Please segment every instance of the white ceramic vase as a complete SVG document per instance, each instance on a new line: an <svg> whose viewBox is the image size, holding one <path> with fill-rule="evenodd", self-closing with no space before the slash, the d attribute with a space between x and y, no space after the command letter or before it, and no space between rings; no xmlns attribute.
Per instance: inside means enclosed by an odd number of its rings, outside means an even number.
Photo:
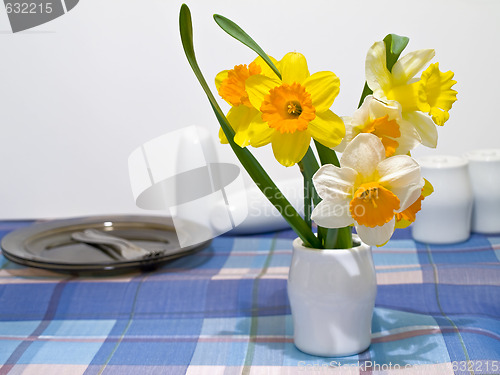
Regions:
<svg viewBox="0 0 500 375"><path fill-rule="evenodd" d="M294 331L294 342L298 349L309 354L328 357L352 355L363 351L369 347L371 340L371 325L376 293L376 276L370 247L355 238L362 245L349 249L313 249L304 247L299 237L293 241L293 255L288 278L288 294L291 307Z"/></svg>

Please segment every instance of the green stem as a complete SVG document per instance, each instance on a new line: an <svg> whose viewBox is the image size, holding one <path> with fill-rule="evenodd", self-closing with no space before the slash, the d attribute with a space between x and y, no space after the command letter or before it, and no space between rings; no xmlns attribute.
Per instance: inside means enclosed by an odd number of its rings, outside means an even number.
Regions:
<svg viewBox="0 0 500 375"><path fill-rule="evenodd" d="M337 242L335 246L335 248L342 249L347 249L352 248L353 243L352 240L352 229L353 228L349 227L338 228L338 233Z"/></svg>
<svg viewBox="0 0 500 375"><path fill-rule="evenodd" d="M304 219L310 228L312 228L311 217L312 208L310 183L305 177L304 179Z"/></svg>
<svg viewBox="0 0 500 375"><path fill-rule="evenodd" d="M331 249L338 248L337 245L338 238L340 229L343 229L341 228L328 228L327 231L324 241L325 250L326 249Z"/></svg>
<svg viewBox="0 0 500 375"><path fill-rule="evenodd" d="M305 156L298 164L303 177L304 191L304 219L308 224L311 229L312 227L311 217L312 209L312 204L316 205L320 200L312 182L312 177L319 167L313 152L309 146ZM318 240L322 245L322 233L318 230Z"/></svg>

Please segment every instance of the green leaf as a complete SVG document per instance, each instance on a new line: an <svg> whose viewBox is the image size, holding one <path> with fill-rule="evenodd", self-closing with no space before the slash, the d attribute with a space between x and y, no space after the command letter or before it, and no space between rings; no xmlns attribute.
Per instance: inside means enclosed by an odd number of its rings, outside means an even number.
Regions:
<svg viewBox="0 0 500 375"><path fill-rule="evenodd" d="M304 180L308 182L308 186L310 187L310 193L311 191L310 197L312 198L314 205L318 204L321 200L317 194L312 183L312 178L313 176L319 168L318 163L311 148L309 147L305 155L299 164L299 166L304 177Z"/></svg>
<svg viewBox="0 0 500 375"><path fill-rule="evenodd" d="M366 97L367 96L372 94L373 92L369 87L367 83L365 81L365 84L360 100L358 104L358 109L362 105L364 100Z"/></svg>
<svg viewBox="0 0 500 375"><path fill-rule="evenodd" d="M216 14L213 16L216 23L225 31L230 35L257 53L261 57L264 59L264 60L280 79L282 78L280 72L260 46L243 30L237 24L223 16Z"/></svg>
<svg viewBox="0 0 500 375"><path fill-rule="evenodd" d="M219 107L198 65L194 50L192 25L191 14L189 9L186 4L182 4L179 17L180 32L183 48L188 61L194 73L206 94L217 116L225 117L222 111ZM234 130L229 126L222 126L224 132L227 138L232 141L234 137Z"/></svg>
<svg viewBox="0 0 500 375"><path fill-rule="evenodd" d="M335 151L325 146L319 142L315 140L314 142L322 165L328 164L332 164L340 168L340 164L336 154Z"/></svg>
<svg viewBox="0 0 500 375"><path fill-rule="evenodd" d="M407 45L409 41L408 37L401 36L394 34L388 34L383 40L385 44L386 48L386 61L387 69L391 72L394 65L398 59L400 55Z"/></svg>
<svg viewBox="0 0 500 375"><path fill-rule="evenodd" d="M188 61L192 69L208 98L214 112L226 136L231 147L242 165L259 188L273 205L276 207L290 226L302 240L305 246L320 248L321 244L318 239L290 203L283 195L266 172L251 153L250 151L237 145L234 141L234 132L227 119L218 105L198 65L194 51L193 38L192 23L190 11L187 5L183 4L180 10L179 21L182 44Z"/></svg>

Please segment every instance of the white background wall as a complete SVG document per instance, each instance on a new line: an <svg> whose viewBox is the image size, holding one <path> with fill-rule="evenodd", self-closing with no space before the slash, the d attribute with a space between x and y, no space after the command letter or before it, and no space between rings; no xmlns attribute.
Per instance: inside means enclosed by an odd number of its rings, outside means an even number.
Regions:
<svg viewBox="0 0 500 375"><path fill-rule="evenodd" d="M218 124L183 54L178 29L178 16L181 0L80 0L79 4L67 14L51 22L18 34L12 34L5 10L0 11L0 219L76 216L94 214L144 212L135 207L129 184L127 161L129 153L143 143L169 131L193 124L208 127L217 140ZM348 115L355 111L364 82L364 61L366 52L372 43L392 32L411 38L407 51L423 48L435 48L441 70L453 70L458 84L454 87L459 93L449 121L440 129L438 150L419 148L413 155L440 154L458 155L468 150L486 147L500 147L500 126L498 122L498 99L500 55L498 44L500 33L500 4L499 0L341 1L254 0L250 1L194 0L188 2L193 16L195 45L200 65L210 83L218 71L253 60L253 53L220 30L212 19L212 13L222 14L238 23L270 54L279 59L288 51L301 51L308 59L310 71L332 70L341 78L341 91L331 110L340 115ZM273 159L270 147L255 152L274 177L280 179L298 174L298 168L283 168ZM226 145L219 149L221 161L235 161Z"/></svg>

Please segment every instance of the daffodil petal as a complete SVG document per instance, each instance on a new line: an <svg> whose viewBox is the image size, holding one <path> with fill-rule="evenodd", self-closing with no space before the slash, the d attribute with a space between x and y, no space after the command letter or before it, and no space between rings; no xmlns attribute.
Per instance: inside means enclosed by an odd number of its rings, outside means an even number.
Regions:
<svg viewBox="0 0 500 375"><path fill-rule="evenodd" d="M322 112L316 112L316 118L309 123L308 128L313 138L325 146L331 148L338 145L342 140L345 135L345 126L341 118L329 110Z"/></svg>
<svg viewBox="0 0 500 375"><path fill-rule="evenodd" d="M228 76L228 74L229 70L224 70L217 74L215 78L215 83L217 91L219 90L221 84Z"/></svg>
<svg viewBox="0 0 500 375"><path fill-rule="evenodd" d="M322 199L328 199L332 200L337 198L348 199L353 195L354 185L356 181L357 173L355 170L347 167L340 168L329 164L322 166L315 174L312 180L318 194Z"/></svg>
<svg viewBox="0 0 500 375"><path fill-rule="evenodd" d="M248 130L250 137L250 145L254 147L260 147L268 144L272 141L272 137L276 130L269 127L267 123L263 121L260 112L252 119L252 121Z"/></svg>
<svg viewBox="0 0 500 375"><path fill-rule="evenodd" d="M245 106L241 105L239 106L231 108L226 116L228 120L235 132L234 141L241 147L247 147L250 143L250 135L248 130L251 122L255 116L259 113L256 109Z"/></svg>
<svg viewBox="0 0 500 375"><path fill-rule="evenodd" d="M386 66L386 49L383 41L380 41L373 44L370 48L367 54L365 64L365 75L367 83L371 90L375 92L380 90L384 92L388 91L391 85L391 75Z"/></svg>
<svg viewBox="0 0 500 375"><path fill-rule="evenodd" d="M420 112L412 111L414 112L407 112L403 113L403 118L408 121L412 123L419 135L421 139L422 144L427 147L434 148L437 146L438 134L437 128L432 119Z"/></svg>
<svg viewBox="0 0 500 375"><path fill-rule="evenodd" d="M305 56L300 53L294 52L290 52L285 55L280 62L280 71L282 76L282 80L284 83L291 84L295 82L302 84L310 74L308 69L307 62Z"/></svg>
<svg viewBox="0 0 500 375"><path fill-rule="evenodd" d="M311 215L311 219L319 226L327 228L339 228L351 225L354 221L349 212L349 200L335 199L337 200L323 200L314 208Z"/></svg>
<svg viewBox="0 0 500 375"><path fill-rule="evenodd" d="M436 107L432 107L429 112L429 114L433 120L435 124L439 126L443 126L445 122L449 119L449 114L448 112Z"/></svg>
<svg viewBox="0 0 500 375"><path fill-rule="evenodd" d="M311 95L312 103L318 113L328 110L332 105L340 90L340 80L334 73L327 71L318 72L306 78L303 84L307 92Z"/></svg>
<svg viewBox="0 0 500 375"><path fill-rule="evenodd" d="M245 141L246 136L241 133L247 133L247 129L252 119L252 115L246 113L251 111L251 108L244 106L237 106L230 109L226 116L232 128L236 132L234 139L238 144L237 137L239 141L243 143L240 147L244 147L247 145ZM219 128L219 139L222 144L229 144L228 140L222 128ZM254 114L259 113L254 109L252 110ZM239 138L238 132L240 132Z"/></svg>
<svg viewBox="0 0 500 375"><path fill-rule="evenodd" d="M396 150L396 154L404 155L418 146L421 142L421 138L413 125L409 122L403 119L399 119L398 123L400 127L401 137L397 139L399 145Z"/></svg>
<svg viewBox="0 0 500 375"><path fill-rule="evenodd" d="M420 182L405 187L393 188L392 191L400 200L400 208L395 212L401 212L405 210L415 202L421 195L422 189L424 185L424 179L421 179Z"/></svg>
<svg viewBox="0 0 500 375"><path fill-rule="evenodd" d="M392 69L392 73L395 85L405 84L427 65L434 56L436 52L432 49L423 49L408 53L397 61L394 65Z"/></svg>
<svg viewBox="0 0 500 375"><path fill-rule="evenodd" d="M375 171L378 164L385 159L385 149L382 143L378 137L372 134L362 133L356 136L347 146L341 158L340 163L342 167L348 167L353 169L363 176L371 176Z"/></svg>
<svg viewBox="0 0 500 375"><path fill-rule="evenodd" d="M297 131L293 133L282 133L275 131L272 137L272 146L274 155L279 163L287 167L291 166L302 160L308 149L310 144L311 138L307 131Z"/></svg>
<svg viewBox="0 0 500 375"><path fill-rule="evenodd" d="M403 218L396 220L395 228L398 229L403 229L409 227L412 223L413 222L404 218Z"/></svg>
<svg viewBox="0 0 500 375"><path fill-rule="evenodd" d="M380 162L377 167L377 172L380 177L378 181L381 185L392 191L395 188L405 187L420 182L421 177L420 166L414 159L406 155L396 155Z"/></svg>
<svg viewBox="0 0 500 375"><path fill-rule="evenodd" d="M262 58L262 57L258 56L254 61L256 64L260 66L261 70L261 74L276 80L277 77L276 74ZM270 56L268 56L275 66L278 67L279 63L276 59Z"/></svg>
<svg viewBox="0 0 500 375"><path fill-rule="evenodd" d="M359 134L359 129L355 128L352 124L352 117L344 116L340 117L344 123L345 127L345 135L342 139L341 143L334 147L334 150L338 152L343 153L346 147L357 134Z"/></svg>
<svg viewBox="0 0 500 375"><path fill-rule="evenodd" d="M346 136L344 139L346 144L352 137L361 132L365 132L368 126L369 131L385 140L382 142L395 142L395 154L406 154L420 143L420 137L413 126L408 121L404 121L402 117L400 104L395 101L384 101L374 98L371 94L365 98L362 105L354 113L350 123L346 123ZM386 132L381 134L376 132L374 128L370 128L377 120L385 117L389 121L397 123L397 129L392 125L391 131L396 132L391 134ZM338 151L342 152L339 147ZM383 144L387 147L386 143Z"/></svg>
<svg viewBox="0 0 500 375"><path fill-rule="evenodd" d="M278 79L273 79L263 75L254 75L249 77L246 81L246 90L248 94L250 102L256 109L260 109L261 105L265 98L269 93L270 90L282 84Z"/></svg>
<svg viewBox="0 0 500 375"><path fill-rule="evenodd" d="M226 137L224 132L221 126L219 129L219 140L221 144L227 144L229 143L227 137Z"/></svg>
<svg viewBox="0 0 500 375"><path fill-rule="evenodd" d="M401 108L400 104L396 101L383 101L379 99L375 99L372 95L368 95L365 99L362 106L358 109L362 112L362 108L366 110L370 119L375 119L383 117L388 115L390 120L399 120L401 117ZM364 108L366 105L366 109Z"/></svg>
<svg viewBox="0 0 500 375"><path fill-rule="evenodd" d="M442 127L449 117L448 111L452 108L453 103L457 100L457 91L450 89L457 82L453 80L454 73L450 71L446 72L441 72L439 69L439 63L431 64L431 65L422 73L421 80L426 99L425 103L421 103L421 111L429 113L436 124Z"/></svg>
<svg viewBox="0 0 500 375"><path fill-rule="evenodd" d="M432 185L428 180L424 178L424 186L422 189L422 195L424 198L431 195L434 191L434 189Z"/></svg>
<svg viewBox="0 0 500 375"><path fill-rule="evenodd" d="M392 220L385 224L381 226L377 226L372 228L355 223L355 227L358 234L361 240L365 243L371 246L380 246L386 243L391 237L394 231L395 227L395 217Z"/></svg>

